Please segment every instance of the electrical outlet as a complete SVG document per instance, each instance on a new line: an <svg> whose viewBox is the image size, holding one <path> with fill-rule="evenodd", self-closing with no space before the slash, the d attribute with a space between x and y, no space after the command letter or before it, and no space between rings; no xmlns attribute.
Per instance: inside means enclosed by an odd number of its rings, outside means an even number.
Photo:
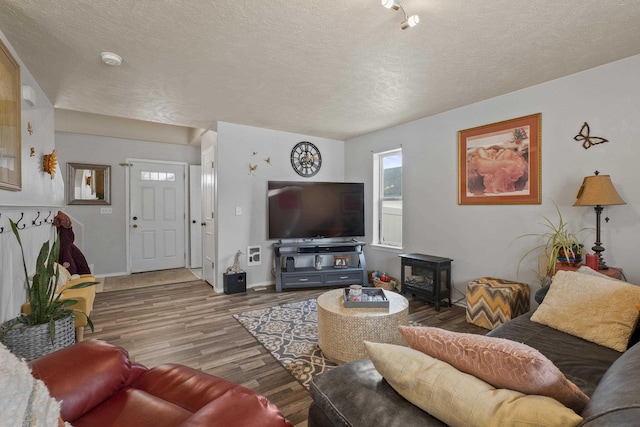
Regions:
<svg viewBox="0 0 640 427"><path fill-rule="evenodd" d="M235 208L235 212L236 216L241 216L242 214L242 208L238 206L238 207Z"/></svg>

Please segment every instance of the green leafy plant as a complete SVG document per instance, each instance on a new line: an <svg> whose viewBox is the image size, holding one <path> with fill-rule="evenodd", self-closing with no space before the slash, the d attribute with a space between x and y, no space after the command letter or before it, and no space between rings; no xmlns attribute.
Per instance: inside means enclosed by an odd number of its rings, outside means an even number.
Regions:
<svg viewBox="0 0 640 427"><path fill-rule="evenodd" d="M30 304L30 313L20 315L14 325L24 325L29 327L48 323L52 344L55 338L55 321L74 315L78 310L68 308L77 303L77 300L69 299L61 299L61 294L57 290L60 273L56 264L59 254L60 242L57 237L52 245L46 240L40 250L36 262L36 267L34 276L29 280L23 246L16 224L10 219L11 228L18 242L21 252L28 300ZM95 285L99 282L84 282L68 287L68 289L77 289ZM87 318L87 322L93 333L94 327L87 314L83 313Z"/></svg>
<svg viewBox="0 0 640 427"><path fill-rule="evenodd" d="M564 220L558 206L554 203L558 216L558 222L555 223L547 217L543 216L544 222L541 224L548 230L543 233L531 233L520 236L517 238L528 237L535 237L543 241L542 243L534 247L525 253L521 258L518 264L518 271L523 260L533 253L540 253L541 262L544 263L544 274L538 274L542 278L546 277L551 273L555 272L556 266L559 260L569 262L581 260L584 252L583 246L580 242L578 235L588 228L583 228L574 233L569 230L569 225Z"/></svg>

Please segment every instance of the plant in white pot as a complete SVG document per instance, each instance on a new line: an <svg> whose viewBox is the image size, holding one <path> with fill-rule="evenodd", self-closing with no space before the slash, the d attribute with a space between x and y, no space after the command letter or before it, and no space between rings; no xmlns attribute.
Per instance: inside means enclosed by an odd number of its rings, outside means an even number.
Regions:
<svg viewBox="0 0 640 427"><path fill-rule="evenodd" d="M74 318L76 310L68 308L78 302L72 299L61 299L61 294L57 292L60 275L59 267L57 263L61 241L56 237L52 246L48 240L44 242L37 257L34 276L30 279L28 275L23 245L16 224L10 219L11 228L20 246L28 301L30 305L30 312L8 321L3 324L0 333L0 339L14 354L27 360L31 360L74 343L75 339ZM99 282L84 282L69 287L69 289L77 289L95 285ZM87 322L93 332L93 324L87 315Z"/></svg>

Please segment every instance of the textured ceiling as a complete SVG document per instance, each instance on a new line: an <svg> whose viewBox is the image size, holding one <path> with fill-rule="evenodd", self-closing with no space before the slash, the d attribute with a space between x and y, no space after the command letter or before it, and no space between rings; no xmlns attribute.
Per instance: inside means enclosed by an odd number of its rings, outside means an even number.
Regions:
<svg viewBox="0 0 640 427"><path fill-rule="evenodd" d="M0 0L0 28L56 108L197 128L209 128L216 120L343 140L489 98L640 53L640 1L595 0L401 0L408 13L421 16L418 27L401 31L402 12L384 9L378 0L182 0L99 0ZM108 67L100 62L100 51L113 51L125 58L121 67Z"/></svg>

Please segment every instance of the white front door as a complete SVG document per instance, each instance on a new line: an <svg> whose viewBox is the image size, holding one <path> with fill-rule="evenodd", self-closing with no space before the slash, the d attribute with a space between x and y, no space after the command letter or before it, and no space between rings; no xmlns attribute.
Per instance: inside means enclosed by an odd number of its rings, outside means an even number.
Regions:
<svg viewBox="0 0 640 427"><path fill-rule="evenodd" d="M131 273L186 267L185 233L186 224L185 207L186 203L185 192L185 164L148 162L134 160L130 172L130 206L129 231L131 254Z"/></svg>
<svg viewBox="0 0 640 427"><path fill-rule="evenodd" d="M216 247L215 234L215 183L214 150L212 148L202 153L202 218L204 226L202 231L203 235L203 266L202 271L204 280L215 287L215 279L216 275L215 262Z"/></svg>
<svg viewBox="0 0 640 427"><path fill-rule="evenodd" d="M202 189L201 166L197 165L190 165L189 181L190 219L190 268L202 268L202 233L203 223L201 213L201 207L202 203L201 199Z"/></svg>

